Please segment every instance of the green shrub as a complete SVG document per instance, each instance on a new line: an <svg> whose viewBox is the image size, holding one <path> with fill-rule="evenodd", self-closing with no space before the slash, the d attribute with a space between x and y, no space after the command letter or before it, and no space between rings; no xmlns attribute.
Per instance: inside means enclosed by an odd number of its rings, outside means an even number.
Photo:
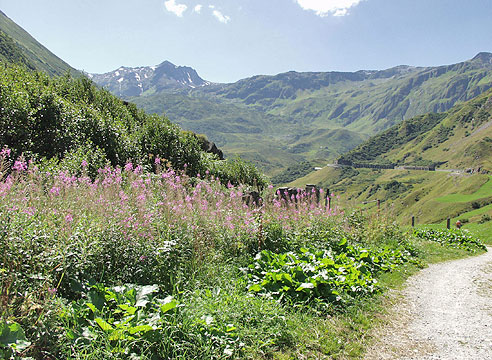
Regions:
<svg viewBox="0 0 492 360"><path fill-rule="evenodd" d="M200 318L185 312L186 305L169 296L163 299L158 298L159 287L155 285L143 286L128 285L108 288L99 284L92 286L84 298L67 306L59 317L66 331L65 337L59 345L59 353L68 358L85 354L82 358L86 358L90 353L93 359L95 353L101 358L136 359L196 359L201 358L216 359L229 358L241 351L241 345L237 340L235 325L217 323L210 317Z"/></svg>
<svg viewBox="0 0 492 360"><path fill-rule="evenodd" d="M278 254L265 250L257 255L254 263L245 270L250 283L249 290L257 294L294 303L305 303L314 301L321 303L335 305L349 302L354 299L371 294L378 291L376 275L379 271L388 271L409 260L410 256L406 251L385 249L378 251L373 251L348 245L347 240L343 239L332 248L322 250L302 248L298 251Z"/></svg>
<svg viewBox="0 0 492 360"><path fill-rule="evenodd" d="M480 224L482 224L491 220L491 219L490 215L486 214L483 214L480 220L479 221Z"/></svg>
<svg viewBox="0 0 492 360"><path fill-rule="evenodd" d="M62 169L80 173L80 163L85 159L91 168L87 169L92 178L97 167L109 161L111 165L123 167L127 161L140 164L149 169L155 166L156 157L164 159L165 163L177 170L185 169L188 175L204 174L207 170L225 183L240 184L262 187L267 184L267 180L252 164L239 159L220 161L202 151L199 138L191 132L182 130L166 118L147 114L132 104L124 102L103 89L99 89L88 79L83 77L75 79L69 76L50 78L43 73L32 72L22 67L14 65L0 68L0 144L8 146L12 151L12 158L16 158L22 154L26 157L66 160L61 165Z"/></svg>
<svg viewBox="0 0 492 360"><path fill-rule="evenodd" d="M486 246L477 238L471 235L467 230L455 229L443 230L421 229L414 229L414 235L418 238L437 242L442 245L445 246L463 249L471 252L475 252L481 250L486 250Z"/></svg>

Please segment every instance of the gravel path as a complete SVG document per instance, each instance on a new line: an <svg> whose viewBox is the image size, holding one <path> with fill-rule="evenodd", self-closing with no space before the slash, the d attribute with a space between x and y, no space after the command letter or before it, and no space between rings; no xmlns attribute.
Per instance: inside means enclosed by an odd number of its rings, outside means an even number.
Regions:
<svg viewBox="0 0 492 360"><path fill-rule="evenodd" d="M455 261L431 265L408 280L405 290L395 296L395 304L390 314L391 322L389 326L376 331L378 342L371 347L366 355L365 359L416 359L420 360L437 359L455 360L480 359L492 359L492 248L488 248L488 252L482 255Z"/></svg>

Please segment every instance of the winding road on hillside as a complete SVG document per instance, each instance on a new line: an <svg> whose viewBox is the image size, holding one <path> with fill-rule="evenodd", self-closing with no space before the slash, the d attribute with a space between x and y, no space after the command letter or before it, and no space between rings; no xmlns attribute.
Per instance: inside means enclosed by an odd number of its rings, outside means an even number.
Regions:
<svg viewBox="0 0 492 360"><path fill-rule="evenodd" d="M431 265L409 279L405 289L395 296L395 304L389 315L391 319L389 326L375 330L377 341L369 350L364 358L369 360L400 359L431 360L429 359L465 360L492 359L492 248L488 247L488 252L482 255L454 261Z"/></svg>

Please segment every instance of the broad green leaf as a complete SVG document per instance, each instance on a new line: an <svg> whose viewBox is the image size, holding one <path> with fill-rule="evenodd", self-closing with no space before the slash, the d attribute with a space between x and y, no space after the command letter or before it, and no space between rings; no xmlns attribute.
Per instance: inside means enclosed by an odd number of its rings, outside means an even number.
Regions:
<svg viewBox="0 0 492 360"><path fill-rule="evenodd" d="M255 285L250 286L248 290L250 291L257 292L261 291L262 290L262 286L258 284L253 284Z"/></svg>
<svg viewBox="0 0 492 360"><path fill-rule="evenodd" d="M132 335L137 333L140 332L146 332L151 331L153 330L152 326L148 325L140 325L138 326L132 327L127 331Z"/></svg>
<svg viewBox="0 0 492 360"><path fill-rule="evenodd" d="M91 303L86 303L86 305L95 315L98 311L97 308Z"/></svg>
<svg viewBox="0 0 492 360"><path fill-rule="evenodd" d="M305 289L311 289L315 287L316 286L312 283L303 283L295 290L297 291L301 291Z"/></svg>
<svg viewBox="0 0 492 360"><path fill-rule="evenodd" d="M135 306L140 307L145 307L150 300L151 298L151 294L158 292L159 289L157 285L149 285L147 286L143 286L139 289L137 289L136 300Z"/></svg>
<svg viewBox="0 0 492 360"><path fill-rule="evenodd" d="M19 324L15 323L10 323L2 322L0 325L0 345L11 347L15 350L20 352L28 348L31 344L26 338L24 332L22 328Z"/></svg>
<svg viewBox="0 0 492 360"><path fill-rule="evenodd" d="M133 315L138 309L135 307L130 306L126 304L121 304L117 306L124 311L129 315Z"/></svg>
<svg viewBox="0 0 492 360"><path fill-rule="evenodd" d="M95 290L91 290L90 292L89 290L88 296L90 303L92 303L98 310L102 310L102 307L103 309L105 303L105 299L103 295L102 297L99 292Z"/></svg>
<svg viewBox="0 0 492 360"><path fill-rule="evenodd" d="M164 313L166 313L171 310L177 307L178 303L179 302L175 300L170 296L169 296L165 299L164 299L163 303L160 307L161 311Z"/></svg>
<svg viewBox="0 0 492 360"><path fill-rule="evenodd" d="M95 318L96 323L100 326L103 331L110 331L114 330L112 326L103 319L98 317L99 318Z"/></svg>

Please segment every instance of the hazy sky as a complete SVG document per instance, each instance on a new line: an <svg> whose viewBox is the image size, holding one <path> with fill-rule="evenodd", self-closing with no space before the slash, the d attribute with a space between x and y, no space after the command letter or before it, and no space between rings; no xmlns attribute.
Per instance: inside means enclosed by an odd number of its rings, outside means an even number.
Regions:
<svg viewBox="0 0 492 360"><path fill-rule="evenodd" d="M481 51L492 52L492 0L48 0L0 0L0 9L53 52L74 67L88 72L103 73L124 66L156 65L165 60L195 68L203 79L216 82L232 82L242 78L258 74L275 74L291 70L302 71L354 71L362 69L383 69L402 64L427 66L456 63L471 58Z"/></svg>

